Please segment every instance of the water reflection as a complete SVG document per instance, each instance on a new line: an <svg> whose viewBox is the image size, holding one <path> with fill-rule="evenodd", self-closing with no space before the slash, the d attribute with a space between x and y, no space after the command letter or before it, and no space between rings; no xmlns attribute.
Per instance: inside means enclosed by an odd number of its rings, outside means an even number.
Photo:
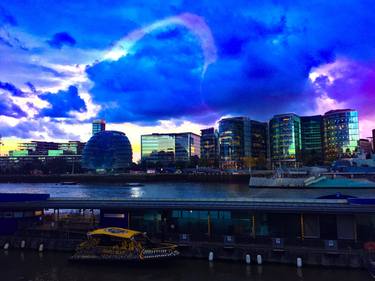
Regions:
<svg viewBox="0 0 375 281"><path fill-rule="evenodd" d="M242 262L223 262L216 260L210 264L207 260L197 260L181 259L164 263L146 265L126 264L73 264L68 262L69 253L57 253L47 252L43 253L43 257L39 259L39 252L28 250L22 255L17 250L13 249L6 254L0 251L1 281L27 280L80 281L93 281L102 280L121 281L126 280L149 281L204 281L208 280L223 281L233 280L240 281L250 280L267 281L277 281L281 280L296 281L330 281L334 280L347 281L370 281L371 278L367 272L361 270L335 269L311 267L306 267L302 269L296 269L295 266L289 266L266 264L261 266L255 265L247 265Z"/></svg>
<svg viewBox="0 0 375 281"><path fill-rule="evenodd" d="M53 197L93 198L116 199L139 198L241 198L264 198L268 197L289 198L316 198L323 195L334 194L339 190L327 189L305 190L282 189L282 191L275 189L251 189L245 184L211 183L184 183L161 182L157 183L145 183L144 186L128 186L121 184L89 184L67 185L44 183L33 184L29 183L17 184L18 183L0 184L0 193L16 192L20 193L24 192L29 193L48 193ZM346 194L365 197L372 197L373 191L364 189L360 190L352 189L344 192Z"/></svg>

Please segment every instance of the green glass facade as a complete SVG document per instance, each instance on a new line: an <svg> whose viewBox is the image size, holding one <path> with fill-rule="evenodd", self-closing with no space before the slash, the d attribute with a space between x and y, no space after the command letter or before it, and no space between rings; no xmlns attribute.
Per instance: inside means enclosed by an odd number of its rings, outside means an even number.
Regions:
<svg viewBox="0 0 375 281"><path fill-rule="evenodd" d="M164 134L166 135L156 134L150 135L141 135L141 154L142 162L144 161L154 163L159 163L167 165L174 162L175 152L175 139L174 135Z"/></svg>
<svg viewBox="0 0 375 281"><path fill-rule="evenodd" d="M179 133L175 134L161 134L141 135L141 156L142 162L146 163L150 163L164 165L168 165L172 164L176 162L189 162L192 157L200 157L200 150L201 146L200 141L200 136L192 133Z"/></svg>
<svg viewBox="0 0 375 281"><path fill-rule="evenodd" d="M349 109L342 110L333 110L325 113L324 118L324 139L325 161L330 162L342 158L348 157L352 157L357 150L358 149L359 133L358 115L357 111Z"/></svg>
<svg viewBox="0 0 375 281"><path fill-rule="evenodd" d="M315 116L309 116L301 117L301 128L302 150L302 162L306 165L313 165L322 164L324 159L323 148L323 118L320 114Z"/></svg>
<svg viewBox="0 0 375 281"><path fill-rule="evenodd" d="M270 141L271 149L270 147L271 157L272 162L276 166L297 166L301 160L301 150L302 146L301 133L301 121L300 117L294 114L285 114L281 115L277 115L272 118L269 125Z"/></svg>

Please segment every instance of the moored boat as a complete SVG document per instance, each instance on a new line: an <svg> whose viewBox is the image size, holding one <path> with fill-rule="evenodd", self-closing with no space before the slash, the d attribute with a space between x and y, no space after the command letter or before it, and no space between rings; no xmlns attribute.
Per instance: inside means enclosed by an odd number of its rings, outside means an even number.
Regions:
<svg viewBox="0 0 375 281"><path fill-rule="evenodd" d="M109 227L95 230L87 233L88 238L76 248L76 253L69 260L84 261L133 261L137 262L166 259L175 257L179 255L176 245L168 243L157 243L150 240L145 233L123 228L113 227Z"/></svg>

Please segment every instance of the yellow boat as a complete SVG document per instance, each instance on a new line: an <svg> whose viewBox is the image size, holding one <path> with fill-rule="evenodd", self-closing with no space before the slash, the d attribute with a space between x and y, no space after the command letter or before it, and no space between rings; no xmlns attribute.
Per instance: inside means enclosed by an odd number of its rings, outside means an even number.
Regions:
<svg viewBox="0 0 375 281"><path fill-rule="evenodd" d="M87 234L88 239L82 243L77 247L76 252L70 259L73 260L91 261L100 260L137 261L157 260L176 257L179 253L176 245L168 243L155 243L150 240L145 233L123 228L112 227L93 230Z"/></svg>

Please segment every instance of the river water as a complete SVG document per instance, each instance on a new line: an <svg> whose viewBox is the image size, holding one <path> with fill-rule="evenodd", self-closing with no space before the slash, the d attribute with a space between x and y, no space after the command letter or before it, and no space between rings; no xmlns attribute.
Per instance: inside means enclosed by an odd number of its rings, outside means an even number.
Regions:
<svg viewBox="0 0 375 281"><path fill-rule="evenodd" d="M142 186L127 186L124 184L88 184L66 185L50 183L14 183L0 184L0 193L7 193L11 192L18 193L47 193L54 197L64 197L96 199L104 199L155 198L159 198L163 199L170 198L183 198L187 199L196 198L295 198L307 198L314 199L323 195L335 194L339 192L343 194L367 198L374 197L374 191L370 189L348 189L344 190L322 189L305 190L285 189L268 189L266 188L250 189L247 184L209 183L187 183L160 182L156 183L146 183Z"/></svg>
<svg viewBox="0 0 375 281"><path fill-rule="evenodd" d="M20 252L14 249L8 252L0 251L0 281L103 281L107 280L114 281L123 281L127 280L136 281L207 281L211 280L218 281L240 281L244 280L251 281L362 281L373 280L365 270L335 269L308 267L300 269L292 266L266 264L261 266L255 265L247 265L240 263L215 261L211 263L205 260L194 260L182 259L150 265L110 264L73 264L68 261L69 253L54 253L48 252L41 254L31 251Z"/></svg>

